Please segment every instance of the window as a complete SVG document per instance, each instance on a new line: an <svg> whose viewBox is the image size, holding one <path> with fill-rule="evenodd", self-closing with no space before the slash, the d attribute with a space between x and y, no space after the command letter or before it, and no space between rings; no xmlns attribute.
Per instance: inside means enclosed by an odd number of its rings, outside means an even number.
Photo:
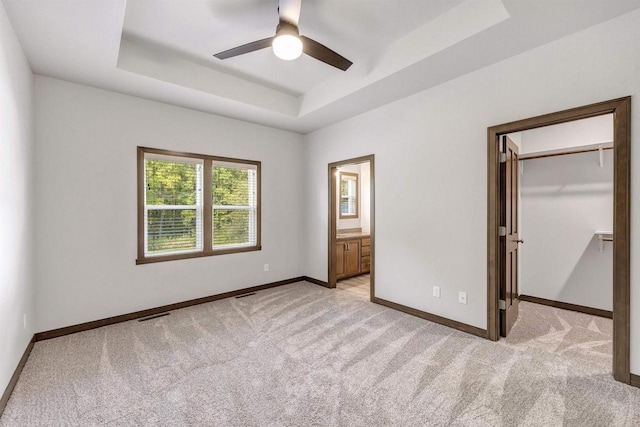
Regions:
<svg viewBox="0 0 640 427"><path fill-rule="evenodd" d="M260 250L260 162L184 153L177 153L163 150L138 147L138 264L256 250Z"/></svg>
<svg viewBox="0 0 640 427"><path fill-rule="evenodd" d="M257 194L255 190L257 182L257 168L227 162L213 161L212 185L213 191L213 249L250 245L255 245L257 237Z"/></svg>
<svg viewBox="0 0 640 427"><path fill-rule="evenodd" d="M358 218L358 173L340 172L340 219Z"/></svg>
<svg viewBox="0 0 640 427"><path fill-rule="evenodd" d="M203 211L202 192L203 160L165 156L146 152L144 164L144 223L145 229L144 256L150 256L177 253L202 251L203 245L202 220Z"/></svg>

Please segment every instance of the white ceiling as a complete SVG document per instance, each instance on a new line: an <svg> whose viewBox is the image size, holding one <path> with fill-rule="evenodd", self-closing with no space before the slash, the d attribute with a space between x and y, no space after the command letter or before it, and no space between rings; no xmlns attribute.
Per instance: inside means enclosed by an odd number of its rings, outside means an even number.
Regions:
<svg viewBox="0 0 640 427"><path fill-rule="evenodd" d="M355 63L346 73L306 56L287 62L275 59L270 48L222 61L212 57L214 53L273 35L278 21L276 0L2 0L34 72L118 92L302 133L306 133L428 88L633 10L640 7L639 0L303 0L299 32L331 48Z"/></svg>
<svg viewBox="0 0 640 427"><path fill-rule="evenodd" d="M235 0L220 1L210 0L185 2L169 1L127 0L123 33L126 39L150 43L202 60L207 66L234 74L296 96L301 95L321 83L340 76L343 72L307 56L293 62L279 60L267 49L221 61L212 54L254 41L274 36L278 20L277 0ZM397 0L350 0L303 0L299 24L301 33L331 48L356 63L370 62L373 55L385 49L389 44L464 1L462 0L404 0L399 8Z"/></svg>

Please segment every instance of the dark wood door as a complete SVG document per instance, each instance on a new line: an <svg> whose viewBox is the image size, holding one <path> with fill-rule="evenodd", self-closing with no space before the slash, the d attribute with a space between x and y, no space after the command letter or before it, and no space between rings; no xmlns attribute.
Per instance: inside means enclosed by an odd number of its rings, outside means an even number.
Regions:
<svg viewBox="0 0 640 427"><path fill-rule="evenodd" d="M334 269L336 277L337 279L346 275L345 268L345 260L346 242L337 242L335 248L335 260Z"/></svg>
<svg viewBox="0 0 640 427"><path fill-rule="evenodd" d="M518 317L519 276L518 272L519 266L519 205L518 201L519 191L519 152L518 147L508 136L503 136L501 150L506 156L501 163L501 260L502 266L501 270L500 303L500 335L506 337Z"/></svg>
<svg viewBox="0 0 640 427"><path fill-rule="evenodd" d="M360 248L361 242L359 238L355 240L350 240L346 242L347 247L345 254L345 275L355 275L360 272L361 262L361 252Z"/></svg>

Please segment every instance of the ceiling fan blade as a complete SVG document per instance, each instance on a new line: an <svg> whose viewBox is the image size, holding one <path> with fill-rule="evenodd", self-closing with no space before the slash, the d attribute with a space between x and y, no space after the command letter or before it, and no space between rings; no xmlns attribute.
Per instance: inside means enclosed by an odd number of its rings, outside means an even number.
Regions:
<svg viewBox="0 0 640 427"><path fill-rule="evenodd" d="M226 59L232 57L237 56L259 50L272 46L273 37L264 39L260 40L249 43L215 54L214 56L220 59Z"/></svg>
<svg viewBox="0 0 640 427"><path fill-rule="evenodd" d="M285 21L296 26L298 26L299 19L301 10L301 4L302 0L279 0L279 12L280 20Z"/></svg>
<svg viewBox="0 0 640 427"><path fill-rule="evenodd" d="M325 46L305 36L300 36L303 43L303 52L308 55L316 59L341 70L346 71L352 64L352 62Z"/></svg>

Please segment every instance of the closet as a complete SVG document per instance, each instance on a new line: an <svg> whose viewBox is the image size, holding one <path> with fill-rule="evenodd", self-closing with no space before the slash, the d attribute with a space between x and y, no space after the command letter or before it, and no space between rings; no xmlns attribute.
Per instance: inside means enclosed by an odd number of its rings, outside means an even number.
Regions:
<svg viewBox="0 0 640 427"><path fill-rule="evenodd" d="M611 114L513 134L513 138L520 147L520 238L525 241L520 251L519 288L520 300L538 302L544 300L590 308L608 317L612 311L613 229L613 122Z"/></svg>

